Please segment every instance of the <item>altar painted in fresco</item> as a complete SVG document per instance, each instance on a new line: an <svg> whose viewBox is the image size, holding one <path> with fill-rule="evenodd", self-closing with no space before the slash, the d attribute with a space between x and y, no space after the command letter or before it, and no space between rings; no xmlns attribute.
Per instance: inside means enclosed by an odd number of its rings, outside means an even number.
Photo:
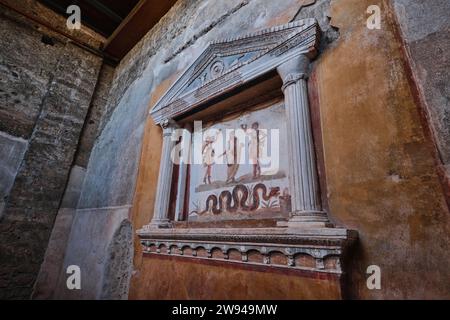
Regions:
<svg viewBox="0 0 450 320"><path fill-rule="evenodd" d="M149 224L137 231L146 256L176 255L179 259L192 259L254 266L297 270L310 274L315 278L324 276L339 278L342 273L344 252L357 237L357 233L343 228L335 228L322 207L315 155L313 134L308 97L308 74L311 60L317 55L320 29L316 19L305 19L229 39L219 40L210 44L173 84L150 111L151 118L161 126L163 137L160 167L152 219Z"/></svg>
<svg viewBox="0 0 450 320"><path fill-rule="evenodd" d="M195 163L190 166L189 203L189 220L230 219L253 219L287 217L289 212L290 200L289 192L286 120L284 103L280 101L272 104L256 107L237 113L215 122L205 124L202 133L201 163Z"/></svg>

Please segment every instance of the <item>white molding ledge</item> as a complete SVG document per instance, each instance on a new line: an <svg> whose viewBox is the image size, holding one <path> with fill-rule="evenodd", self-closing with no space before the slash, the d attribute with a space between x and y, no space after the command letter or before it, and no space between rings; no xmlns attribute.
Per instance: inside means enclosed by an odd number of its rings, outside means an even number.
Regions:
<svg viewBox="0 0 450 320"><path fill-rule="evenodd" d="M343 271L342 266L347 250L357 238L357 231L340 228L307 228L303 229L291 228L215 228L181 229L158 229L146 228L137 231L145 254L156 255L170 255L217 261L267 266L341 275ZM261 259L249 260L249 253L255 253ZM230 254L232 250L239 254L238 258L230 259ZM305 264L299 257L306 257L309 263ZM278 255L278 260L274 263L273 259L274 255ZM197 253L201 250L205 253L201 256ZM218 255L213 253L219 251Z"/></svg>

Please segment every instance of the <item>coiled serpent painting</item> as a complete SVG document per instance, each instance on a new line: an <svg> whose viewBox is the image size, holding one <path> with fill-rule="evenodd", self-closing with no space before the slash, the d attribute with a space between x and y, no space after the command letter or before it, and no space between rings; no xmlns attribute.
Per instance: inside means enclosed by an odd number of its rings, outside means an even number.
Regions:
<svg viewBox="0 0 450 320"><path fill-rule="evenodd" d="M201 149L202 163L190 165L189 208L189 219L206 219L264 218L278 217L282 214L287 213L290 205L289 186L287 175L288 165L286 127L282 125L285 121L284 104L276 103L262 109L250 110L227 119L208 125L202 134L202 142Z"/></svg>
<svg viewBox="0 0 450 320"><path fill-rule="evenodd" d="M268 208L278 206L278 200L277 198L280 194L280 187L273 187L268 191L266 186L260 182L252 188L246 186L241 184L238 185L233 188L232 192L226 190L221 192L218 197L215 195L211 195L206 199L205 210L199 213L200 214L210 213L217 214L224 212L228 212L232 213L240 211L248 212L257 210L261 206ZM262 195L260 198L260 191Z"/></svg>

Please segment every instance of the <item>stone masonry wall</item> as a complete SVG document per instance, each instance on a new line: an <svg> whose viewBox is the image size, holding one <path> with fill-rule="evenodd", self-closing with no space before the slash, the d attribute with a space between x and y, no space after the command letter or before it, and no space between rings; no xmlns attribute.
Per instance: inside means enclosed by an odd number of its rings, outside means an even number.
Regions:
<svg viewBox="0 0 450 320"><path fill-rule="evenodd" d="M78 147L73 162L60 206L43 262L40 269L38 278L35 284L32 299L49 299L53 298L60 274L62 271L67 245L71 230L84 180L86 169L94 143L102 128L102 124L107 121L108 117L107 102L110 86L114 72L114 67L104 64L100 70L97 84L79 141Z"/></svg>
<svg viewBox="0 0 450 320"><path fill-rule="evenodd" d="M103 60L70 43L64 38L0 6L0 155L0 170L2 174L0 192L1 209L0 234L0 298L29 298L43 258L67 181L85 119L96 84L99 71ZM41 18L60 22L62 18L32 1L20 1L14 4ZM87 35L95 44L99 41Z"/></svg>

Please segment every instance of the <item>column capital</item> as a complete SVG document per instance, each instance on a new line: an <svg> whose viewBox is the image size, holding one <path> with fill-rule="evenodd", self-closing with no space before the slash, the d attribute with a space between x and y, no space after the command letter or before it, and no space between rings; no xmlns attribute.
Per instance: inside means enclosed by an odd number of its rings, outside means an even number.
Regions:
<svg viewBox="0 0 450 320"><path fill-rule="evenodd" d="M289 85L298 81L302 79L307 79L308 75L308 71L310 60L306 55L301 55L294 58L284 63L277 67L277 70L283 82L282 91Z"/></svg>
<svg viewBox="0 0 450 320"><path fill-rule="evenodd" d="M290 85L295 83L302 79L307 79L307 74L303 73L289 73L283 80L282 91L284 92L287 86L288 87Z"/></svg>
<svg viewBox="0 0 450 320"><path fill-rule="evenodd" d="M163 130L163 134L164 136L171 135L174 130L180 127L179 126L173 119L168 118L163 120L160 125Z"/></svg>

